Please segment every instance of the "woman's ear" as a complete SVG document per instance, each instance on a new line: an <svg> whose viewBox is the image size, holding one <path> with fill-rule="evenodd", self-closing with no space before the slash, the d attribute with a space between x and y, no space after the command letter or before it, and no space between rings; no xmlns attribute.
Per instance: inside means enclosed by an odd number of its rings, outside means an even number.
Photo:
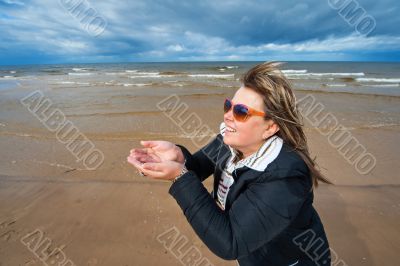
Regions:
<svg viewBox="0 0 400 266"><path fill-rule="evenodd" d="M277 133L279 131L279 127L277 123L276 124L273 120L269 120L268 123L268 125L263 135L263 139L265 140Z"/></svg>

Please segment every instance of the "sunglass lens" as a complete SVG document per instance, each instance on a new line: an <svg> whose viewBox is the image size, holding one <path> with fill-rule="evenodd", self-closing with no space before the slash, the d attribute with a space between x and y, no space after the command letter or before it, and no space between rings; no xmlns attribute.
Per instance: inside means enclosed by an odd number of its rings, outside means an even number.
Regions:
<svg viewBox="0 0 400 266"><path fill-rule="evenodd" d="M226 99L224 103L224 112L226 113L231 109L232 105L231 101L228 99Z"/></svg>
<svg viewBox="0 0 400 266"><path fill-rule="evenodd" d="M247 119L248 115L248 108L246 106L239 104L238 104L234 106L234 110L233 110L235 118L240 121L243 121Z"/></svg>

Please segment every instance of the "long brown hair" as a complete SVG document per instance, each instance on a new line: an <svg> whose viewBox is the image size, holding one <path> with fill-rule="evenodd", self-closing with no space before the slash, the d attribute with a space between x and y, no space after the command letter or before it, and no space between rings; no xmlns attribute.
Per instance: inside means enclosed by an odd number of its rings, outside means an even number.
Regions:
<svg viewBox="0 0 400 266"><path fill-rule="evenodd" d="M310 170L313 186L314 187L318 186L319 181L330 184L333 184L326 178L322 174L317 168L316 160L311 158L309 151L306 137L303 130L302 116L298 110L296 103L296 99L290 83L280 70L279 67L282 64L278 62L264 62L253 67L244 74L241 81L245 87L253 90L262 96L266 109L266 119L272 119L279 127L279 131L275 134L282 138L284 142L294 149L304 161Z"/></svg>

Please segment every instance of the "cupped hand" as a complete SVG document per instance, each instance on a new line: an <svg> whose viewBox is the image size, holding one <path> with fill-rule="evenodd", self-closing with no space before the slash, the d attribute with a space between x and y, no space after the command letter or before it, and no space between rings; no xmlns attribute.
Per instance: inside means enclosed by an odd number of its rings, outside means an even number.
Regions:
<svg viewBox="0 0 400 266"><path fill-rule="evenodd" d="M148 162L142 163L136 156L131 154L127 159L128 162L134 166L137 170L141 172L146 176L156 179L169 180L173 179L180 174L184 166L182 163L171 161L152 162Z"/></svg>
<svg viewBox="0 0 400 266"><path fill-rule="evenodd" d="M161 158L158 156L152 151L145 148L146 149L132 149L130 152L130 156L132 156L138 161L141 163L152 162L161 162Z"/></svg>
<svg viewBox="0 0 400 266"><path fill-rule="evenodd" d="M144 145L144 149L141 150L147 153L150 157L145 157L148 159L152 158L150 159L161 161L175 161L180 163L184 163L184 157L182 152L180 148L173 143L166 141L153 141L151 140L147 141L142 141L140 142L143 147Z"/></svg>

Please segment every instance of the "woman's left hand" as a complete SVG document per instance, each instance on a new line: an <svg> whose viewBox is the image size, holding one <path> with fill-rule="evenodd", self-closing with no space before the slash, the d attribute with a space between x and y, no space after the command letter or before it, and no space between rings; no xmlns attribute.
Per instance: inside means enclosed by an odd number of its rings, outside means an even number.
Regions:
<svg viewBox="0 0 400 266"><path fill-rule="evenodd" d="M131 154L126 160L145 175L155 179L169 180L173 180L173 179L180 174L184 166L184 164L173 161L152 162L148 162L142 163L136 158L134 154Z"/></svg>

